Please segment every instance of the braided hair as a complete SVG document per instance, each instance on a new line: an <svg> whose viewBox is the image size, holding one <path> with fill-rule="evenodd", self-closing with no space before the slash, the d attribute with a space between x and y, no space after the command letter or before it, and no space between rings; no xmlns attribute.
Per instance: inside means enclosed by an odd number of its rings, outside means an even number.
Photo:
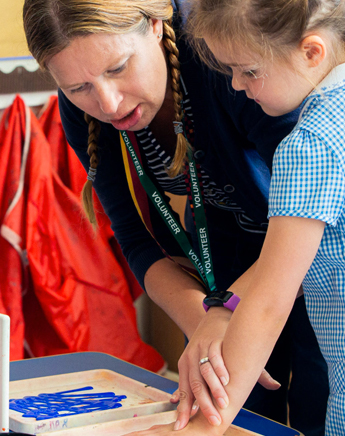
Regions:
<svg viewBox="0 0 345 436"><path fill-rule="evenodd" d="M87 152L90 157L90 164L88 176L86 181L83 187L81 196L84 209L87 216L91 224L96 225L96 218L94 208L93 206L92 189L93 182L95 178L99 161L97 152L98 148L97 142L101 128L100 127L100 123L96 119L85 113L84 116L85 121L88 123L88 145Z"/></svg>
<svg viewBox="0 0 345 436"><path fill-rule="evenodd" d="M74 38L87 35L101 33L124 34L132 32L137 32L144 35L148 30L151 18L162 20L163 24L163 43L166 50L173 94L175 115L176 149L171 165L167 170L171 177L175 176L183 171L189 145L183 133L182 122L183 117L182 100L182 93L180 87L180 65L178 60L179 52L176 46L176 37L172 25L173 8L170 0L25 0L23 11L24 28L29 49L33 56L39 64L42 70L46 70L50 59L67 47ZM98 147L97 142L100 131L100 123L86 113L84 119L88 124L89 135L87 152L90 157L90 166L86 183L82 191L82 200L85 211L90 221L96 225L96 219L93 207L92 196L92 188L96 173L99 160L97 154Z"/></svg>

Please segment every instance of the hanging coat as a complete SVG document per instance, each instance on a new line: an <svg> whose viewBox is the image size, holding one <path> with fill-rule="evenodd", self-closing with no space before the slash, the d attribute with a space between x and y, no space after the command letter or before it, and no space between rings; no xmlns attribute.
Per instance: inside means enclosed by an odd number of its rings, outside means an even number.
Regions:
<svg viewBox="0 0 345 436"><path fill-rule="evenodd" d="M22 306L22 295L27 291L28 283L26 254L22 238L22 230L24 226L25 215L21 212L15 223L9 227L5 224L14 208L23 212L23 198L24 180L20 177L22 161L24 166L26 157L23 153L23 145L30 139L25 134L26 115L25 110L19 110L18 100L4 112L0 126L0 151L2 159L2 167L0 171L0 225L3 224L0 229L0 312L9 315L11 320L10 327L10 355L12 360L22 359L24 355L23 349L24 337L24 322Z"/></svg>
<svg viewBox="0 0 345 436"><path fill-rule="evenodd" d="M39 117L39 121L50 145L53 168L58 174L63 183L73 192L79 197L86 179L85 171L73 149L68 145L62 125L59 110L57 96L51 96L48 101ZM98 234L102 236L109 244L114 253L114 255L124 271L131 294L134 301L144 292L130 268L124 256L111 228L111 222L103 210L103 208L94 190L93 196L98 226Z"/></svg>
<svg viewBox="0 0 345 436"><path fill-rule="evenodd" d="M66 173L74 170L73 157L64 168L64 159L58 159L47 138L57 145L65 138L58 129L56 134L47 132L48 116L39 122L18 95L11 109L21 121L22 141L25 134L28 139L23 145L19 178L25 180L21 193L15 192L19 199L9 212L7 211L1 224L1 236L13 247L13 243L3 236L3 229L17 235L22 252L27 254L28 285L22 302L25 324L25 338L30 355L39 356L80 351L98 351L105 352L153 371L159 371L164 365L164 361L157 351L142 341L137 330L135 312L127 278L110 245L107 236L95 233L83 214L79 197L65 185L78 185L77 178ZM7 295L8 283L1 281L1 294ZM5 136L18 134L5 128ZM59 122L54 116L53 131ZM66 177L63 182L56 169ZM50 106L53 113L56 108Z"/></svg>

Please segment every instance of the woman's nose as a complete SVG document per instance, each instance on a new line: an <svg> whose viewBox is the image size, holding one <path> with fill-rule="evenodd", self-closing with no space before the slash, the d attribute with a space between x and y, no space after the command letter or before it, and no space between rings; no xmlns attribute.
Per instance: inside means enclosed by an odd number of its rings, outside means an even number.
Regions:
<svg viewBox="0 0 345 436"><path fill-rule="evenodd" d="M98 91L98 100L101 111L105 114L116 114L119 105L123 98L122 94L115 88L109 87L101 87Z"/></svg>

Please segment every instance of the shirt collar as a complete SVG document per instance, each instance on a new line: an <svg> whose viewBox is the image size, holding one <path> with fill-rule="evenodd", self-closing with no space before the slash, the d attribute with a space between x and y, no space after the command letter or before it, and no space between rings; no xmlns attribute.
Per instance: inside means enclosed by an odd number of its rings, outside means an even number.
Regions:
<svg viewBox="0 0 345 436"><path fill-rule="evenodd" d="M301 119L303 114L311 102L313 98L321 95L326 92L340 87L345 85L345 62L335 67L330 72L315 88L303 101L301 105L302 109L299 116L299 120Z"/></svg>
<svg viewBox="0 0 345 436"><path fill-rule="evenodd" d="M314 90L309 96L313 96L316 94L320 94L325 92L345 85L345 63L342 63L331 70L329 74L318 84Z"/></svg>

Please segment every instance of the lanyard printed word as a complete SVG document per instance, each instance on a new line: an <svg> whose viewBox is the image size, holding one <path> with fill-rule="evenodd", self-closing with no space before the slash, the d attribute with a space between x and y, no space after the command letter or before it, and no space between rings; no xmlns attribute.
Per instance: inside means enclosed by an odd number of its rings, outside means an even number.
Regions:
<svg viewBox="0 0 345 436"><path fill-rule="evenodd" d="M184 230L172 214L169 206L164 200L149 177L147 176L130 139L125 131L120 131L120 134L132 160L140 181L148 196L151 200L162 218L181 247L186 255L191 261L197 269L208 291L215 292L216 288L213 269L206 219L198 176L197 177L196 166L192 153L188 153L189 163L189 171L191 187L192 200L201 258L201 261L191 245L186 235Z"/></svg>

